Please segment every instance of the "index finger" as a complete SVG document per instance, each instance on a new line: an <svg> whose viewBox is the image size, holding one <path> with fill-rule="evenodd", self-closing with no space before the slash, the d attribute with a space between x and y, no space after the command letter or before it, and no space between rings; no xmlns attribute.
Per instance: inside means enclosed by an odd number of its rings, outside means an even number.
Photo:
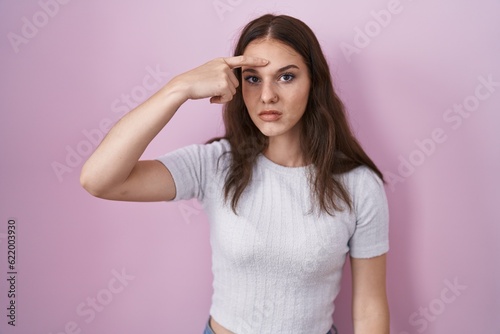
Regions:
<svg viewBox="0 0 500 334"><path fill-rule="evenodd" d="M241 56L230 57L224 58L223 59L230 68L233 69L238 68L244 66L256 66L254 67L262 66L266 66L269 62L268 60L261 58L241 55Z"/></svg>

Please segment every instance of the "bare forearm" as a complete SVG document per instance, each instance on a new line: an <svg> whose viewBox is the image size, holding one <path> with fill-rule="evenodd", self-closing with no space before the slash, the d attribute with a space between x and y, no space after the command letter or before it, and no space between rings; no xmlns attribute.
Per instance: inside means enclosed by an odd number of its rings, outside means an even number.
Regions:
<svg viewBox="0 0 500 334"><path fill-rule="evenodd" d="M389 334L390 330L390 320L389 311L386 303L380 303L382 304L373 307L369 311L368 307L361 311L357 311L357 316L355 312L353 318L354 332L356 334Z"/></svg>
<svg viewBox="0 0 500 334"><path fill-rule="evenodd" d="M129 175L140 157L153 139L170 120L178 109L186 100L184 94L178 90L176 84L171 82L165 86L142 104L124 116L110 131L82 168L81 180L85 187L97 192L101 189L107 189L124 181Z"/></svg>

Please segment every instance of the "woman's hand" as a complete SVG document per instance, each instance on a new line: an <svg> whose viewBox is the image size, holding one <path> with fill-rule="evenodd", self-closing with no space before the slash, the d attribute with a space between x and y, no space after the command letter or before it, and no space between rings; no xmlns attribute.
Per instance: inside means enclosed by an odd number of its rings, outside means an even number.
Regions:
<svg viewBox="0 0 500 334"><path fill-rule="evenodd" d="M172 79L171 84L177 87L184 92L186 99L197 99L210 98L210 102L222 104L231 101L239 85L239 81L233 73L233 69L245 66L258 67L267 65L268 61L261 58L241 56L236 57L218 58L196 68L182 74Z"/></svg>

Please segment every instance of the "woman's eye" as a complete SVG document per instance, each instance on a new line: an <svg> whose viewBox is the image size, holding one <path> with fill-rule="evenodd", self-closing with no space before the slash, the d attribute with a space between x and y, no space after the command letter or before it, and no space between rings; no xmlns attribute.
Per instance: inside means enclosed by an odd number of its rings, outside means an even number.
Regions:
<svg viewBox="0 0 500 334"><path fill-rule="evenodd" d="M286 82L290 82L296 77L292 74L286 73L281 76L281 80Z"/></svg>
<svg viewBox="0 0 500 334"><path fill-rule="evenodd" d="M246 81L251 84L256 84L260 81L259 80L257 77L253 76L249 76L245 78L245 82Z"/></svg>

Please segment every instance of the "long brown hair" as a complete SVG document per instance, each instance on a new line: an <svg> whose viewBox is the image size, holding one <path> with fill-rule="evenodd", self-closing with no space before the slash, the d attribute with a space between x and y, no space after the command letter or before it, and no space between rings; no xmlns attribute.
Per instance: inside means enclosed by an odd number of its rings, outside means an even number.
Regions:
<svg viewBox="0 0 500 334"><path fill-rule="evenodd" d="M242 55L250 42L259 39L273 39L288 45L301 55L309 70L311 81L308 103L302 121L301 146L305 161L313 165L315 173L308 175L312 193L321 211L333 215L334 211L342 210L338 200L344 201L352 210L352 199L340 180L334 176L347 172L364 164L372 170L383 180L383 175L364 151L352 133L346 117L344 105L334 91L328 65L316 36L306 24L291 16L266 14L250 22L244 27L234 51L234 56ZM235 214L238 202L244 190L251 181L253 166L258 155L263 152L268 143L268 138L262 134L252 121L243 100L241 88L241 68L234 70L240 84L232 100L223 107L223 116L226 132L224 137L214 139L208 142L226 138L231 146L231 159L224 187L226 201L231 197L231 206Z"/></svg>

